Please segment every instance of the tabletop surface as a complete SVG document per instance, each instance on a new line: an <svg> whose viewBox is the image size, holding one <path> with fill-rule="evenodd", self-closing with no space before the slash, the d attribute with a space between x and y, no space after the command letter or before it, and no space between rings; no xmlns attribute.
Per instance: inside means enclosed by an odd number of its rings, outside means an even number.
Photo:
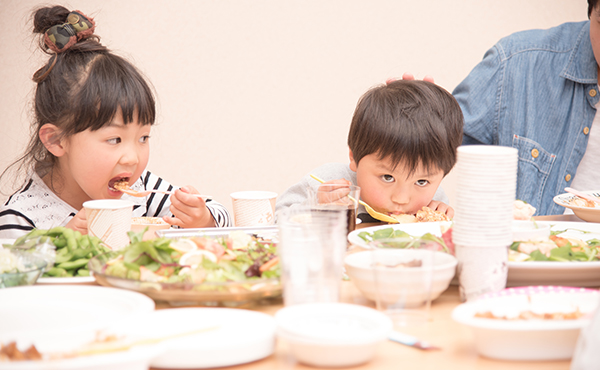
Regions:
<svg viewBox="0 0 600 370"><path fill-rule="evenodd" d="M461 303L459 299L458 287L452 284L441 296L432 302L431 309L431 317L428 323L417 329L403 330L442 349L438 351L424 351L392 342L387 340L379 346L377 354L373 360L365 364L351 368L356 370L369 369L436 369L453 370L484 369L489 370L509 368L513 370L525 369L529 370L540 369L548 370L561 369L569 369L570 361L505 361L489 359L478 355L475 348L474 338L470 329L452 320L451 315L452 310ZM259 370L268 369L315 369L294 362L288 354L284 343L278 343L274 354L264 359L250 363L221 369ZM365 299L350 281L344 281L342 285L341 301L373 307L373 303ZM581 222L582 220L573 215L537 216L535 220L552 221L564 221ZM273 315L283 306L281 300L275 304L254 307L250 309ZM171 308L168 304L157 302L157 309ZM356 226L360 228L376 225L377 224L365 224Z"/></svg>

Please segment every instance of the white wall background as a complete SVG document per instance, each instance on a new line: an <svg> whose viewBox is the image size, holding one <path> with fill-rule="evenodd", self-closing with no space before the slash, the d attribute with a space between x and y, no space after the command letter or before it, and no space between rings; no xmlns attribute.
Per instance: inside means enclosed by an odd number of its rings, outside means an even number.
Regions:
<svg viewBox="0 0 600 370"><path fill-rule="evenodd" d="M312 169L326 162L348 162L346 139L351 117L357 100L367 89L389 77L411 71L419 78L431 73L438 84L451 91L468 73L497 40L513 32L533 28L548 28L564 22L587 20L587 2L583 0L319 0L297 1L275 0L178 0L73 0L59 3L93 16L103 43L131 61L146 75L156 89L158 105L158 121L152 133L149 169L176 185L193 185L203 193L212 195L231 210L230 193L239 190L270 190L280 193ZM27 143L34 85L30 77L42 64L42 56L32 35L31 10L47 3L33 0L0 0L0 171L13 161ZM455 180L452 173L441 183L453 202ZM12 184L3 183L0 200L6 198Z"/></svg>

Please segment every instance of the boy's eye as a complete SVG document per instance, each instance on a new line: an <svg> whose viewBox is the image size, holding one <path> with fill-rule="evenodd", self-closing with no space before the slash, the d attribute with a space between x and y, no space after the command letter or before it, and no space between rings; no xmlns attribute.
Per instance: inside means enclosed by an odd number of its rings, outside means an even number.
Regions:
<svg viewBox="0 0 600 370"><path fill-rule="evenodd" d="M430 181L426 180L421 179L416 181L416 185L420 186L424 186L428 184L429 182Z"/></svg>
<svg viewBox="0 0 600 370"><path fill-rule="evenodd" d="M150 137L149 135L145 135L143 136L139 139L140 144L141 143L147 143Z"/></svg>
<svg viewBox="0 0 600 370"><path fill-rule="evenodd" d="M381 177L384 182L388 182L389 183L394 181L394 177L391 175L387 174L382 176Z"/></svg>
<svg viewBox="0 0 600 370"><path fill-rule="evenodd" d="M115 138L112 138L107 140L108 143L111 144L117 144L121 142L121 138L117 138L119 137Z"/></svg>

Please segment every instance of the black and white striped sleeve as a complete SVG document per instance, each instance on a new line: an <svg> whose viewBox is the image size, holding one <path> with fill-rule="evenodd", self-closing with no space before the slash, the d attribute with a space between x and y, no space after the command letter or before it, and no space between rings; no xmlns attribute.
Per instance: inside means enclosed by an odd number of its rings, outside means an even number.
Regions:
<svg viewBox="0 0 600 370"><path fill-rule="evenodd" d="M214 218L216 227L229 227L234 225L232 221L229 213L225 206L215 201L208 199L206 202L206 206Z"/></svg>
<svg viewBox="0 0 600 370"><path fill-rule="evenodd" d="M26 234L36 226L33 221L22 213L12 209L4 209L0 211L0 239L15 239Z"/></svg>

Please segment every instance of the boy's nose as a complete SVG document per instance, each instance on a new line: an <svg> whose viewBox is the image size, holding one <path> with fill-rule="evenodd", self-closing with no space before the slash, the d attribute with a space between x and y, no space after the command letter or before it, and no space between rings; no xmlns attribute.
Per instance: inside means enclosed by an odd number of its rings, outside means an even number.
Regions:
<svg viewBox="0 0 600 370"><path fill-rule="evenodd" d="M398 204L405 205L403 204L408 204L410 200L410 195L406 192L396 192L392 195L391 199L393 203Z"/></svg>

